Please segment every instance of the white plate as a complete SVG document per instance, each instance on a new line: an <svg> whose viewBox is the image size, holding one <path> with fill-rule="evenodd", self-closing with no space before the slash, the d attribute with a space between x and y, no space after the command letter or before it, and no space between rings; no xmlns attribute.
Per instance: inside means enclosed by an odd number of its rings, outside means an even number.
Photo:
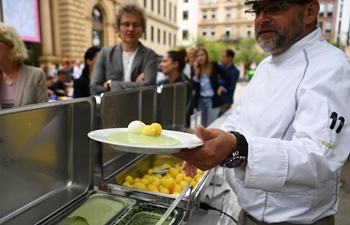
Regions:
<svg viewBox="0 0 350 225"><path fill-rule="evenodd" d="M112 148L122 151L135 153L150 154L167 154L179 152L183 149L188 149L198 147L204 144L196 135L192 134L181 132L167 130L163 130L161 135L167 136L175 139L180 141L180 145L174 146L144 146L127 144L108 141L106 138L109 135L118 132L127 132L127 128L112 128L108 129L103 129L92 131L88 133L88 137L94 140L108 144L110 144Z"/></svg>

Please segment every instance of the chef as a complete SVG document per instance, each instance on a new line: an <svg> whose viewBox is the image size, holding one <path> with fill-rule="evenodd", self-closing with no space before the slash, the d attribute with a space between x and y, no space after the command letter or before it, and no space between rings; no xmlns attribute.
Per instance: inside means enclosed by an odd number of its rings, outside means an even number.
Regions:
<svg viewBox="0 0 350 225"><path fill-rule="evenodd" d="M206 170L220 164L229 168L226 175L228 181L237 196L241 210L238 223L247 225L278 224L282 225L295 224L334 225L334 216L337 212L338 202L339 177L343 164L349 155L350 119L350 60L342 51L329 44L322 35L322 30L317 27L319 4L318 0L283 1L261 0L246 0L244 4L253 6L245 13L255 21L255 36L260 47L271 54L258 65L254 76L247 86L237 109L225 122L220 129L206 129L199 125L195 128L195 133L205 143L201 147L189 150L184 150L174 155L185 160L183 167L187 174L194 176L196 167Z"/></svg>

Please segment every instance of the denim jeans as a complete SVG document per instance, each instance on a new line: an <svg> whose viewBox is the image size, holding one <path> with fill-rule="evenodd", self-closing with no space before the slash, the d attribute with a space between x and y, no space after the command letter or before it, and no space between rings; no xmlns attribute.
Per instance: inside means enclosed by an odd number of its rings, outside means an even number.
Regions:
<svg viewBox="0 0 350 225"><path fill-rule="evenodd" d="M205 98L201 97L199 98L198 107L198 111L201 111L201 124L205 127L206 127L212 123L213 121L219 117L220 109L220 107L212 108L212 98Z"/></svg>

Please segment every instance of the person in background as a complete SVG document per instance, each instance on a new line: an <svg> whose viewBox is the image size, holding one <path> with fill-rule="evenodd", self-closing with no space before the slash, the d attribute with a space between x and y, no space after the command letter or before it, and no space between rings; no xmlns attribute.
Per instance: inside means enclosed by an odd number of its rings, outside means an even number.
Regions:
<svg viewBox="0 0 350 225"><path fill-rule="evenodd" d="M126 1L119 8L116 17L117 32L119 33L121 39L121 43L116 45L102 48L94 68L91 80L90 87L91 94L95 95L110 91L120 91L128 88L132 88L156 84L158 55L152 50L143 46L139 40L146 29L146 17L144 9L136 2Z"/></svg>
<svg viewBox="0 0 350 225"><path fill-rule="evenodd" d="M235 66L233 63L234 56L234 52L232 50L228 49L228 50L223 51L221 56L222 68L226 70L227 74L229 75L231 79L231 83L229 87L225 93L224 91L221 95L222 101L223 99L223 104L220 108L220 116L226 112L230 108L234 101L234 93L237 81L238 81L239 75L239 71ZM226 81L220 78L219 81L219 85L223 84Z"/></svg>
<svg viewBox="0 0 350 225"><path fill-rule="evenodd" d="M53 90L55 95L58 96L67 96L67 88L65 84L67 73L67 71L63 70L58 70L56 77L55 76L55 81L53 85Z"/></svg>
<svg viewBox="0 0 350 225"><path fill-rule="evenodd" d="M56 77L57 71L58 66L55 64L51 64L50 67L50 74L49 75L54 78Z"/></svg>
<svg viewBox="0 0 350 225"><path fill-rule="evenodd" d="M48 98L46 84L46 77L44 71L40 68L25 65L23 62L28 56L27 51L22 40L16 30L10 25L0 22L0 76L1 80L0 85L0 109L4 109L32 104L47 102Z"/></svg>
<svg viewBox="0 0 350 225"><path fill-rule="evenodd" d="M227 167L226 176L228 182L236 194L241 210L237 224L256 225L275 224L334 225L334 216L337 212L341 169L349 154L350 120L350 60L345 53L327 42L318 26L318 19L320 6L317 0L286 1L256 0L246 0L245 4L252 7L244 12L253 19L255 24L255 36L260 47L271 55L260 62L256 69L253 79L249 82L242 95L240 103L233 114L229 116L219 129L206 129L201 126L196 126L195 133L205 144L200 147L173 154L186 161L183 166L186 174L194 175L197 167L203 170L208 170L219 164Z"/></svg>
<svg viewBox="0 0 350 225"><path fill-rule="evenodd" d="M190 127L190 117L193 113L193 96L192 92L193 90L192 85L189 78L185 75L184 76L183 70L185 67L185 58L183 57L183 53L175 51L168 51L164 56L160 65L161 67L162 72L167 76L167 79L157 84L160 85L171 83L185 82L187 85L186 111L186 127Z"/></svg>
<svg viewBox="0 0 350 225"><path fill-rule="evenodd" d="M69 58L62 58L61 63L61 68L60 66L59 70L62 70L66 72L65 85L67 87L73 87L74 84L73 81L74 80L71 72L71 66L70 68L71 63Z"/></svg>
<svg viewBox="0 0 350 225"><path fill-rule="evenodd" d="M183 56L185 60L186 63L184 68L183 73L189 78L191 78L191 65L187 62L189 61L187 56L187 52L186 49L182 48L180 48L179 51Z"/></svg>
<svg viewBox="0 0 350 225"><path fill-rule="evenodd" d="M82 74L83 68L84 70L84 66L81 62L81 60L77 59L75 63L75 66L73 68L73 74L72 72L74 80L78 79Z"/></svg>
<svg viewBox="0 0 350 225"><path fill-rule="evenodd" d="M159 57L158 63L157 74L156 83L158 86L158 83L162 82L168 78L163 74L161 67L162 58L164 57L160 56Z"/></svg>
<svg viewBox="0 0 350 225"><path fill-rule="evenodd" d="M85 65L81 75L80 78L75 80L74 83L74 92L73 96L74 98L83 97L87 97L91 95L89 86L92 73L96 60L100 51L100 48L93 46L92 45L85 53L84 57Z"/></svg>
<svg viewBox="0 0 350 225"><path fill-rule="evenodd" d="M222 92L226 92L230 85L231 81L229 76L222 67L219 66L217 62L210 60L207 52L205 48L199 47L196 51L196 60L193 65L194 74L192 77L192 84L194 88L195 92L194 101L194 106L197 110L201 111L201 123L205 128L214 121L219 115L220 111L220 107L223 103L221 96ZM224 84L219 86L219 81L218 83L219 76L225 80Z"/></svg>
<svg viewBox="0 0 350 225"><path fill-rule="evenodd" d="M195 63L196 58L195 53L196 53L196 49L194 48L190 48L188 51L187 57L188 59L188 63L192 68L194 61Z"/></svg>
<svg viewBox="0 0 350 225"><path fill-rule="evenodd" d="M54 98L55 96L54 89L53 91L54 78L50 76L48 76L47 75L46 80L48 95L49 99Z"/></svg>
<svg viewBox="0 0 350 225"><path fill-rule="evenodd" d="M44 72L47 77L49 73L48 72L48 67L43 63L42 62L39 66L39 68L41 68Z"/></svg>

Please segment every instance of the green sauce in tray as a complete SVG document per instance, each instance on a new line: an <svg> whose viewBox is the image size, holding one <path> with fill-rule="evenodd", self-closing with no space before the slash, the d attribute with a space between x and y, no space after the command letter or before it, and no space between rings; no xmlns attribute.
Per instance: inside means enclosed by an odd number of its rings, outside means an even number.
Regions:
<svg viewBox="0 0 350 225"><path fill-rule="evenodd" d="M159 147L168 147L177 146L181 144L180 141L179 141L174 138L163 135L149 136L134 133L126 132L116 132L107 136L106 139L109 141L121 144L130 145L142 146Z"/></svg>
<svg viewBox="0 0 350 225"><path fill-rule="evenodd" d="M128 203L120 199L109 198L103 195L97 194L91 196L86 202L70 214L70 215L56 225L101 225L107 222L126 207Z"/></svg>

